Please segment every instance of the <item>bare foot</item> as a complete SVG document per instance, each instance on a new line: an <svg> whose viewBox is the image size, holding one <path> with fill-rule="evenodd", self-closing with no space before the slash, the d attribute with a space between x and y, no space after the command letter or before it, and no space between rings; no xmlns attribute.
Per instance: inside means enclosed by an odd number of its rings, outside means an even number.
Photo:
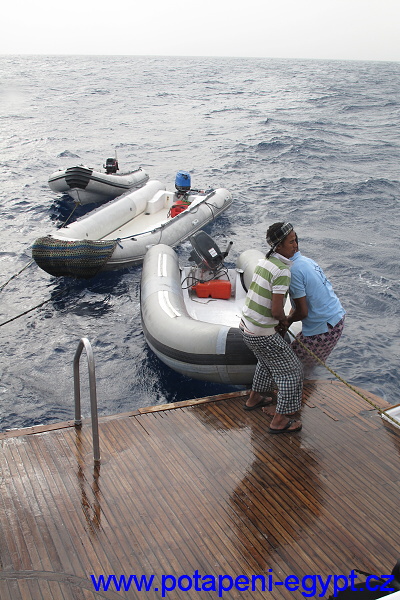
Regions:
<svg viewBox="0 0 400 600"><path fill-rule="evenodd" d="M270 424L270 432L290 432L299 431L302 426L301 421L292 419L291 418L292 415L284 415L277 413L275 413L273 418Z"/></svg>
<svg viewBox="0 0 400 600"><path fill-rule="evenodd" d="M284 427L277 428L273 427L269 427L269 432L274 434L287 433L293 433L301 430L302 429L302 425L301 421L289 420L288 421Z"/></svg>
<svg viewBox="0 0 400 600"><path fill-rule="evenodd" d="M271 404L273 400L271 397L267 397L262 394L258 392L251 391L249 397L244 406L246 410L250 410L257 407L257 408Z"/></svg>

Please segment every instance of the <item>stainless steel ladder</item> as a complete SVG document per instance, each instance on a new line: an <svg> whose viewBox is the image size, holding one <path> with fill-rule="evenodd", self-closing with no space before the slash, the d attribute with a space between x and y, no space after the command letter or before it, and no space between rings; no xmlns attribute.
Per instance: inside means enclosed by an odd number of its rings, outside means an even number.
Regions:
<svg viewBox="0 0 400 600"><path fill-rule="evenodd" d="M74 387L75 409L75 427L82 427L80 388L79 363L83 349L85 348L87 356L88 362L89 381L92 430L94 463L100 464L100 450L98 424L97 397L96 389L95 370L93 351L90 343L87 338L82 338L79 343L75 354L73 366L74 374Z"/></svg>

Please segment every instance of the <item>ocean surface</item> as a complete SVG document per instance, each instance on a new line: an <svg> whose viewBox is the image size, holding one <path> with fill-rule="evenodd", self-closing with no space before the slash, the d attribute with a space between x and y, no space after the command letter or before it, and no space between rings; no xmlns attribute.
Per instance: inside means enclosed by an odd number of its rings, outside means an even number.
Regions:
<svg viewBox="0 0 400 600"><path fill-rule="evenodd" d="M0 430L73 419L73 360L80 339L87 336L94 350L99 414L112 414L146 406L215 394L236 389L185 378L165 367L146 346L140 322L139 290L141 267L99 275L88 281L52 277L30 263L32 242L66 220L74 205L68 196L53 194L47 183L50 173L80 163L101 170L106 157L117 155L122 173L141 166L154 178L173 186L177 170L189 170L194 188L228 187L234 197L234 204L206 230L222 248L232 239L229 267L246 247L266 248L265 231L274 221L291 221L298 233L301 251L321 264L347 312L345 332L327 365L350 383L377 394L393 404L399 403L400 339L400 254L399 250L400 178L400 63L221 58L44 56L0 56L0 144L1 152L0 187L1 242L0 253ZM83 352L81 363L83 414L89 414L86 356ZM316 378L334 379L328 370L318 366ZM187 242L178 247L183 262L191 248ZM41 307L23 315L28 309L42 303ZM81 206L72 218L86 211Z"/></svg>

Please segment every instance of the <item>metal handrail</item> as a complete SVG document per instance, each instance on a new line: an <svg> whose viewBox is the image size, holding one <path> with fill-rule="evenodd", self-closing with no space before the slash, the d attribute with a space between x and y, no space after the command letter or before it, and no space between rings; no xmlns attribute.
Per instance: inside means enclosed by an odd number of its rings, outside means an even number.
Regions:
<svg viewBox="0 0 400 600"><path fill-rule="evenodd" d="M100 463L100 453L99 440L98 423L97 400L95 374L95 368L93 352L90 342L87 338L82 338L79 343L75 354L73 366L74 372L74 387L75 409L75 426L79 428L82 424L80 390L79 362L83 349L85 347L88 361L89 380L90 392L91 417L92 425L93 448L94 460L95 463Z"/></svg>

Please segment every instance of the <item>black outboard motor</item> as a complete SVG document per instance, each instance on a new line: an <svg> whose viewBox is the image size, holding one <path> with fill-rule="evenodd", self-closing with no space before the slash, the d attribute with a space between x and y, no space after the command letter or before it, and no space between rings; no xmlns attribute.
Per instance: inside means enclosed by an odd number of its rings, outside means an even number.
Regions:
<svg viewBox="0 0 400 600"><path fill-rule="evenodd" d="M194 262L203 270L216 271L222 267L223 267L223 262L228 254L233 242L229 242L228 246L225 252L221 252L218 246L210 236L204 231L200 230L193 235L189 239L193 249L189 257L189 261Z"/></svg>
<svg viewBox="0 0 400 600"><path fill-rule="evenodd" d="M106 160L106 164L102 166L105 168L107 174L111 174L116 173L119 169L118 162L116 158L107 158Z"/></svg>

